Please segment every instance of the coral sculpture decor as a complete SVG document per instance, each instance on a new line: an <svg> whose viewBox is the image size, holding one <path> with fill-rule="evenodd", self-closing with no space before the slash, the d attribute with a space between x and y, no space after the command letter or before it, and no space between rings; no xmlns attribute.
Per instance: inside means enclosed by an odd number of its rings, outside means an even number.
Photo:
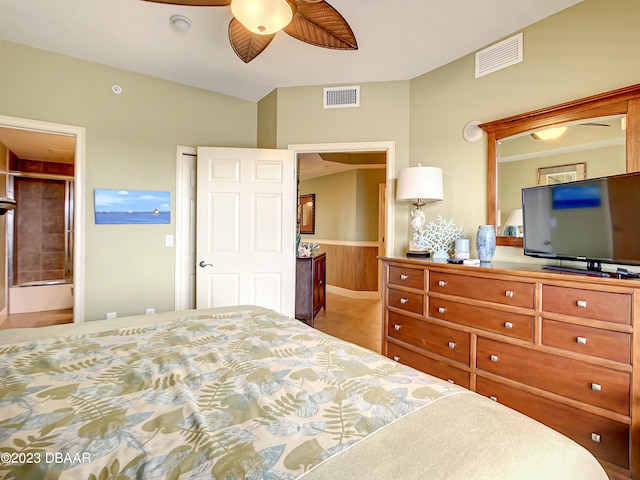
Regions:
<svg viewBox="0 0 640 480"><path fill-rule="evenodd" d="M456 239L464 237L465 235L463 228L454 224L453 219L445 219L439 215L436 222L430 222L426 224L422 230L418 231L413 234L413 240L418 248L429 251L432 255L434 259L448 259L453 251Z"/></svg>

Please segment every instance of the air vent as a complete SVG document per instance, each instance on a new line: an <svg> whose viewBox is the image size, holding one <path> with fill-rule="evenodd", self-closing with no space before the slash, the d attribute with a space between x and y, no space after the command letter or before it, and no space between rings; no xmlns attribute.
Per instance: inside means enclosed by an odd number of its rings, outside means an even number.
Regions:
<svg viewBox="0 0 640 480"><path fill-rule="evenodd" d="M325 88L323 98L323 108L336 108L359 107L360 99L360 86L349 86L347 87L339 87Z"/></svg>
<svg viewBox="0 0 640 480"><path fill-rule="evenodd" d="M523 60L523 32L495 44L483 50L476 53L475 60L475 79L485 75L502 69L520 62Z"/></svg>

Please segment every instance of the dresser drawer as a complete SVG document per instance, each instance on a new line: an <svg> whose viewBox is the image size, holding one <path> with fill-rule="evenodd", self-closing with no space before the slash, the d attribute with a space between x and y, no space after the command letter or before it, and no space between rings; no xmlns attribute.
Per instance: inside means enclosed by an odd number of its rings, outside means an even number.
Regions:
<svg viewBox="0 0 640 480"><path fill-rule="evenodd" d="M477 353L476 364L478 369L493 373L512 380L625 415L629 415L630 379L629 373L619 371L514 345L479 337L477 343Z"/></svg>
<svg viewBox="0 0 640 480"><path fill-rule="evenodd" d="M439 378L461 386L468 389L470 385L469 373L463 370L421 355L412 351L389 342L387 350L387 356L392 359L399 362Z"/></svg>
<svg viewBox="0 0 640 480"><path fill-rule="evenodd" d="M476 384L476 391L481 394L537 420L555 430L569 437L590 451L595 456L624 468L628 468L629 462L628 454L629 448L629 426L623 423L604 418L597 415L582 411L481 377L477 377Z"/></svg>
<svg viewBox="0 0 640 480"><path fill-rule="evenodd" d="M430 272L429 279L429 291L442 293L480 300L484 300L497 303L528 308L533 308L533 300L534 284L530 283L502 280L436 272Z"/></svg>
<svg viewBox="0 0 640 480"><path fill-rule="evenodd" d="M455 323L502 334L512 337L533 342L533 316L529 316L496 310L489 308L468 305L432 297L429 301L429 316L449 321Z"/></svg>
<svg viewBox="0 0 640 480"><path fill-rule="evenodd" d="M422 295L388 288L388 305L394 307L422 315L424 311L423 305L424 301L424 296Z"/></svg>
<svg viewBox="0 0 640 480"><path fill-rule="evenodd" d="M468 333L432 324L428 322L407 317L393 312L389 312L388 323L388 336L401 340L429 351L468 365L470 360L470 336Z"/></svg>
<svg viewBox="0 0 640 480"><path fill-rule="evenodd" d="M631 347L631 335L626 333L610 331L596 328L543 319L542 326L542 344L562 349L624 363L630 363Z"/></svg>
<svg viewBox="0 0 640 480"><path fill-rule="evenodd" d="M630 324L631 318L631 295L627 294L606 292L555 286L543 285L542 290L542 311L556 313L612 322L624 324Z"/></svg>
<svg viewBox="0 0 640 480"><path fill-rule="evenodd" d="M424 290L425 286L424 277L425 279L425 271L422 269L394 266L389 266L389 274L388 283L392 285L398 285L417 289Z"/></svg>

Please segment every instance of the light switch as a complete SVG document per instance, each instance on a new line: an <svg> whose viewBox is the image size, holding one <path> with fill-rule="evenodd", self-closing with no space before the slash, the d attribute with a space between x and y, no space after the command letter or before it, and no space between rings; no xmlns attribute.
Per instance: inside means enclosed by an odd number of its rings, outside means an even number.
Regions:
<svg viewBox="0 0 640 480"><path fill-rule="evenodd" d="M173 247L174 245L174 236L172 235L165 235L165 246L168 247Z"/></svg>

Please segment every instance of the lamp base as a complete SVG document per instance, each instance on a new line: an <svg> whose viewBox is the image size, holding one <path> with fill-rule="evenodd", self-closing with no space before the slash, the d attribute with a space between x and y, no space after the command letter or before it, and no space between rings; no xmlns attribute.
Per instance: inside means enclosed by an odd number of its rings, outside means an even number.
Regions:
<svg viewBox="0 0 640 480"><path fill-rule="evenodd" d="M407 257L412 258L428 258L431 256L429 251L416 251L408 250L406 254Z"/></svg>

